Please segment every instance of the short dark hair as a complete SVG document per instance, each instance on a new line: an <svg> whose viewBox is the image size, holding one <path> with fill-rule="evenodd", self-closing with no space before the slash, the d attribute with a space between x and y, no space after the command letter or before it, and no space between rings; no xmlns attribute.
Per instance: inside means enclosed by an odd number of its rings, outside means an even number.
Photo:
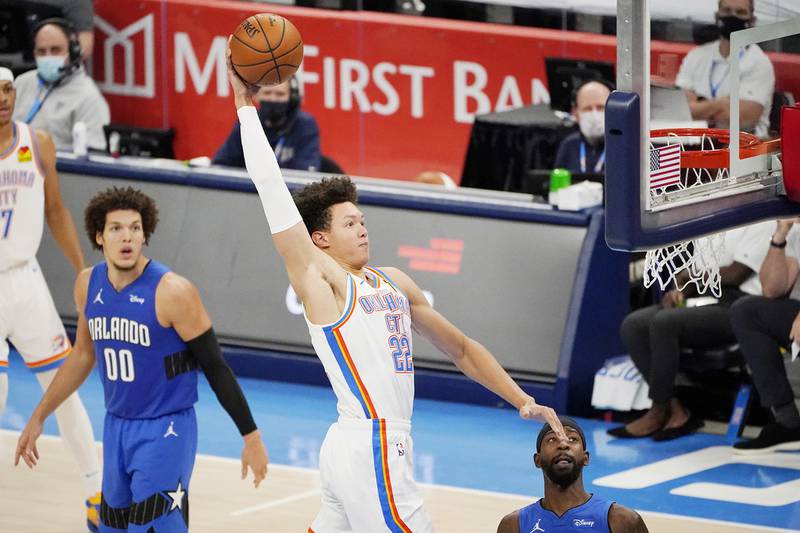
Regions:
<svg viewBox="0 0 800 533"><path fill-rule="evenodd" d="M331 216L330 207L334 205L346 202L358 203L356 188L348 176L324 178L320 181L306 186L294 192L293 197L299 211L309 233L312 234L316 231L326 231L330 229Z"/></svg>
<svg viewBox="0 0 800 533"><path fill-rule="evenodd" d="M96 194L89 202L84 213L84 220L86 232L93 247L99 251L103 247L96 242L96 235L103 232L105 226L107 213L118 210L130 210L138 212L142 219L143 230L145 238L145 244L147 244L159 221L158 211L155 201L149 196L139 190L130 187L112 187Z"/></svg>
<svg viewBox="0 0 800 533"><path fill-rule="evenodd" d="M558 418L564 428L569 427L573 428L577 432L578 432L581 439L584 450L588 449L587 448L585 435L582 429L577 422L577 421L570 417L561 414ZM536 442L536 452L540 454L542 443L546 434L553 431L549 423L545 423L538 434Z"/></svg>

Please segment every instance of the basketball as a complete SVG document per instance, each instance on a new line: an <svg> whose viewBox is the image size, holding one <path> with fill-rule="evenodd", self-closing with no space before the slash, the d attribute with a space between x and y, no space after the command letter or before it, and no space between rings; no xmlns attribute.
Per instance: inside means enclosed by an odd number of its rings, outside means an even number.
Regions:
<svg viewBox="0 0 800 533"><path fill-rule="evenodd" d="M250 84L262 86L279 84L288 80L298 70L303 58L303 43L300 33L290 21L279 15L266 13L251 16L241 22L236 28L230 43L232 65L239 76Z"/></svg>

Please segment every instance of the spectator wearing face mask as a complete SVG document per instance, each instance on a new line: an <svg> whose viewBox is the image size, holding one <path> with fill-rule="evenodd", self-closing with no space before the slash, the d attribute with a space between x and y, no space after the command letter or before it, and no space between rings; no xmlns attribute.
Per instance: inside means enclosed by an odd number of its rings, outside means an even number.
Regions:
<svg viewBox="0 0 800 533"><path fill-rule="evenodd" d="M254 98L259 116L268 140L274 151L280 167L285 169L306 170L319 170L321 160L319 130L316 120L309 114L300 109L301 101L296 78L278 85L262 87L256 94ZM245 167L240 131L240 126L237 120L226 140L214 156L213 164L237 167Z"/></svg>
<svg viewBox="0 0 800 533"><path fill-rule="evenodd" d="M604 173L606 154L605 156L604 135L605 131L604 118L605 103L610 94L610 89L605 83L595 80L584 83L576 89L572 112L579 126L579 131L573 133L564 138L559 146L553 168L564 168L574 173Z"/></svg>
<svg viewBox="0 0 800 533"><path fill-rule="evenodd" d="M675 83L687 93L693 118L697 120L707 120L710 127L728 128L729 124L730 66L730 36L733 32L751 27L755 24L754 0L719 0L715 17L720 39L692 49L683 60ZM774 69L769 59L758 45L753 44L739 50L739 99L740 129L754 133L760 137L766 137L768 133L770 112L775 85Z"/></svg>
<svg viewBox="0 0 800 533"><path fill-rule="evenodd" d="M57 150L69 150L72 146L72 132L76 123L83 122L86 126L88 148L104 150L106 146L103 126L110 122L109 106L92 79L86 73L81 63L81 48L76 31L68 21L59 18L45 19L34 28L34 57L38 68L20 75L15 81L17 101L13 119L27 123L34 128L46 131L51 137Z"/></svg>

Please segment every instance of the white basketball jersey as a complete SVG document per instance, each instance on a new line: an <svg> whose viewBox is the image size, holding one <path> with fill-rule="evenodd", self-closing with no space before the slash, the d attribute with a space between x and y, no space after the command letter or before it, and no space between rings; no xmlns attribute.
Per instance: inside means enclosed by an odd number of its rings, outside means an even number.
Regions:
<svg viewBox="0 0 800 533"><path fill-rule="evenodd" d="M33 131L27 124L16 121L14 125L14 142L9 150L0 155L0 271L23 264L35 258L42 237L44 216L44 175Z"/></svg>
<svg viewBox="0 0 800 533"><path fill-rule="evenodd" d="M410 420L413 408L414 382L410 309L408 299L380 270L367 268L377 286L348 273L347 305L338 321L328 325L315 325L306 319L314 348L325 369L338 400L337 407L340 417L360 419L389 419Z"/></svg>

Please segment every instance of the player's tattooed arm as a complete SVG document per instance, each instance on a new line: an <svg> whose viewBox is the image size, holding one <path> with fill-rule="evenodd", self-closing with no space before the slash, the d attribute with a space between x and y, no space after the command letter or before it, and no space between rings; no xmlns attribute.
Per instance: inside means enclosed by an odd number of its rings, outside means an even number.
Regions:
<svg viewBox="0 0 800 533"><path fill-rule="evenodd" d="M504 517L501 521L498 526L497 533L519 533L519 511L514 511Z"/></svg>
<svg viewBox="0 0 800 533"><path fill-rule="evenodd" d="M72 216L64 204L60 191L59 178L56 168L56 153L54 145L49 135L43 131L36 130L35 134L39 153L45 177L45 217L55 240L77 273L81 271L85 266L83 253L81 249L75 225Z"/></svg>
<svg viewBox="0 0 800 533"><path fill-rule="evenodd" d="M640 515L634 511L630 509L615 503L611 507L608 516L610 533L648 533L647 527Z"/></svg>

